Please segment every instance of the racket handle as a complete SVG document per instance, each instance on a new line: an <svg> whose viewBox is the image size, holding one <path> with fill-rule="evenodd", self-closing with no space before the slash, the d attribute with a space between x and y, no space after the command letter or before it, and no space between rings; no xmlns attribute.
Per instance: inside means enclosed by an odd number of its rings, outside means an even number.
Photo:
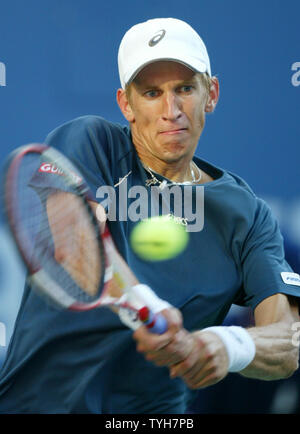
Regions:
<svg viewBox="0 0 300 434"><path fill-rule="evenodd" d="M167 325L167 321L165 317L161 314L157 313L157 314L152 313L149 309L148 307L144 307L139 310L139 318L142 322L147 328L149 332L158 334L162 334L166 332L168 328Z"/></svg>

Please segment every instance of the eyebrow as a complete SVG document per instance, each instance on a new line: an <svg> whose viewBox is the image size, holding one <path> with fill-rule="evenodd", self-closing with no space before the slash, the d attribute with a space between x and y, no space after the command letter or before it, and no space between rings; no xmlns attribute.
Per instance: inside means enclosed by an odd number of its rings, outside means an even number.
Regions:
<svg viewBox="0 0 300 434"><path fill-rule="evenodd" d="M133 81L133 83L139 91L140 90L147 89L151 89L156 90L160 88L160 86L159 85L151 84L151 82L147 83L143 82L137 78ZM176 86L177 87L187 84L198 84L199 81L198 80L196 74L194 74L191 78L187 79L180 80Z"/></svg>

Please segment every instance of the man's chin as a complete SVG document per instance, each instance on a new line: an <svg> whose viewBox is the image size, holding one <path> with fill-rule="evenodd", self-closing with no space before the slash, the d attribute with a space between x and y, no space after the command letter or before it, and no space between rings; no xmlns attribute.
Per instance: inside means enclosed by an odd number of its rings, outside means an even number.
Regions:
<svg viewBox="0 0 300 434"><path fill-rule="evenodd" d="M162 157L163 160L167 163L175 163L180 161L189 157L189 155L191 159L193 154L190 148L188 150L186 146L175 144L177 145L170 145L163 151L165 151Z"/></svg>

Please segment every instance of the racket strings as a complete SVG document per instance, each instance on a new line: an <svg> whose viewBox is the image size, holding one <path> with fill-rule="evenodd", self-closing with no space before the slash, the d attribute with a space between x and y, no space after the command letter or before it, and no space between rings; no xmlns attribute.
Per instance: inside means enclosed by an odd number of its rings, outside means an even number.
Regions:
<svg viewBox="0 0 300 434"><path fill-rule="evenodd" d="M73 194L56 192L47 202L47 215L49 222L51 232L54 242L54 258L68 273L81 289L91 296L95 296L98 292L101 274L100 265L101 264L97 240L94 227L91 221L91 217L88 213L81 199Z"/></svg>
<svg viewBox="0 0 300 434"><path fill-rule="evenodd" d="M61 288L77 301L89 302L99 297L104 270L101 246L98 237L98 230L95 226L95 222L86 206L82 197L78 196L76 189L69 185L63 176L50 174L47 182L44 186L40 181L39 176L32 177L32 173L37 174L37 167L32 167L25 158L20 171L14 202L18 202L18 224L14 226L19 230L19 235L26 247L26 255L29 259L29 262L45 269L49 276L54 276ZM55 178L59 178L58 186Z"/></svg>

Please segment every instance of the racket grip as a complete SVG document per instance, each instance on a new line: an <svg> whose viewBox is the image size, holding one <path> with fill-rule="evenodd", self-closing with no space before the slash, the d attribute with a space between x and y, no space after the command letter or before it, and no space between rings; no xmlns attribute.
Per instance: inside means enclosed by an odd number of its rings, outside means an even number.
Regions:
<svg viewBox="0 0 300 434"><path fill-rule="evenodd" d="M166 332L168 328L167 325L167 321L165 317L161 314L157 313L157 315L150 311L148 307L144 307L139 310L139 318L142 322L147 328L149 332L158 334L162 334Z"/></svg>

